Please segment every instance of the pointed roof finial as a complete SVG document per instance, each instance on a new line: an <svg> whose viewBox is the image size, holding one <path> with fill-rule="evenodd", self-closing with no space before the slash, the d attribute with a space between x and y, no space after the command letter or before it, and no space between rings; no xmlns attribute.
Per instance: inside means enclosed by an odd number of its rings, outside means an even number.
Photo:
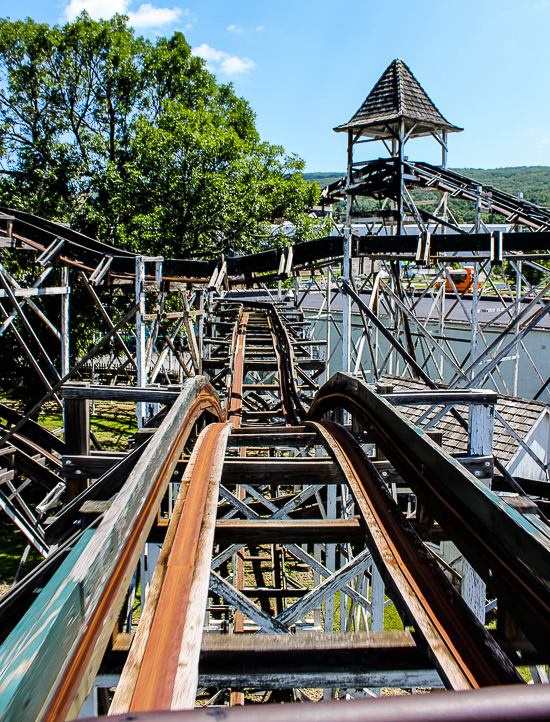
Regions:
<svg viewBox="0 0 550 722"><path fill-rule="evenodd" d="M371 91L359 109L349 122L334 128L336 132L352 130L366 136L377 138L386 138L395 137L390 128L401 120L405 120L409 137L429 135L435 130L451 132L459 132L463 129L453 125L445 119L431 100L406 64L401 59L395 59L388 67Z"/></svg>

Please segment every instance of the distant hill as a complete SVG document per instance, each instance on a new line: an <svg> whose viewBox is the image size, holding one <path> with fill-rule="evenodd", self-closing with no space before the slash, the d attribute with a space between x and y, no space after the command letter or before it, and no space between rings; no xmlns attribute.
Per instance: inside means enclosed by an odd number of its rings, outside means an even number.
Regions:
<svg viewBox="0 0 550 722"><path fill-rule="evenodd" d="M517 196L522 191L525 199L538 205L550 206L550 167L544 166L534 166L530 167L516 167L492 169L487 170L467 168L453 170L475 180L479 180L482 184L491 185L501 190Z"/></svg>
<svg viewBox="0 0 550 722"><path fill-rule="evenodd" d="M530 167L513 167L492 169L454 168L453 170L474 180L478 180L485 185L491 185L498 189L517 196L522 191L525 199L538 205L550 207L550 167L544 166L532 166ZM322 188L344 176L345 172L330 172L305 173L304 178L309 181L315 181Z"/></svg>
<svg viewBox="0 0 550 722"><path fill-rule="evenodd" d="M303 176L305 180L310 181L315 181L321 189L345 176L345 171L341 173L337 172L313 173L304 173Z"/></svg>

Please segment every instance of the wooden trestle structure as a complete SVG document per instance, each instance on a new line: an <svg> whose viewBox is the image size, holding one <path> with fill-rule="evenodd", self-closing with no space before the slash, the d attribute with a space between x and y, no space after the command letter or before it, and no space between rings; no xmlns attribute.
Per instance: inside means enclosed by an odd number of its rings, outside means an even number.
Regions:
<svg viewBox="0 0 550 722"><path fill-rule="evenodd" d="M516 391L527 334L543 322L550 309L548 269L537 261L550 259L549 211L474 183L446 169L447 132L459 131L441 116L404 64L395 60L345 130L349 138L347 178L323 193L326 205L341 196L347 198L347 223L328 237L248 256L196 261L139 256L101 244L63 226L16 211L2 208L0 240L6 260L0 267L1 334L11 332L43 388L43 398L22 413L0 403L0 506L45 560L0 599L0 721L58 722L98 707L125 720L157 720L159 711L172 711L175 720L201 717L324 720L547 720L550 716L550 559L548 462L498 412L499 392ZM90 401L135 402L138 425L126 451L104 452L90 430ZM77 284L98 311L98 334L85 356L71 353L70 294ZM514 479L493 449L492 434L496 418L541 469L539 480ZM435 134L444 151L442 167L407 161L402 148L415 135ZM467 355L460 357L447 334L449 308L462 307L470 339ZM469 234L450 217L448 195L476 202L477 221ZM64 407L63 440L31 419L49 401ZM450 417L465 431L468 453L456 454L443 445L439 421ZM353 146L366 140L384 140L391 158L354 165ZM9 254L33 253L37 276L30 285L9 271ZM459 293L448 268L458 255L475 266L473 287ZM413 688L448 689L448 694L373 701L383 688ZM360 219L356 201L361 195L387 200L374 217ZM508 216L507 231L484 228L482 213L489 207ZM486 325L477 310L489 291L502 309ZM60 345L60 365L47 356L42 333L53 333ZM417 208L419 192L438 195L438 210L430 214ZM387 374L423 382L415 390L396 391ZM61 296L60 328L50 320L53 295ZM504 260L515 270L497 284L495 273ZM513 389L507 388L503 363L515 363ZM529 284L522 263L534 267L543 280ZM316 312L303 310L315 288L321 301ZM30 506L28 491L43 487L44 501ZM535 684L525 685L516 667L528 665ZM266 704L309 701L313 690L322 690L320 704ZM424 409L416 424L403 411L412 406ZM413 262L423 287L409 282ZM539 371L541 399L550 384ZM295 279L285 299L280 284ZM420 314L420 301L429 301L430 313ZM387 630L390 614L400 630Z"/></svg>

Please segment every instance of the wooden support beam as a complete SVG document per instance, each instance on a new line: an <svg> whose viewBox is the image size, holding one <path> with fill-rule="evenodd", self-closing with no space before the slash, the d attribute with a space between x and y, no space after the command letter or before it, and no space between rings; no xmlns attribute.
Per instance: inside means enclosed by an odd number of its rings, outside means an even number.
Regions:
<svg viewBox="0 0 550 722"><path fill-rule="evenodd" d="M265 360L247 360L245 362L245 371L249 371L262 370L269 371L278 369L277 361ZM309 359L297 359L294 364L306 372L308 370L313 371L317 370L324 371L325 367L325 362L321 360L307 358Z"/></svg>
<svg viewBox="0 0 550 722"><path fill-rule="evenodd" d="M80 476L97 479L128 455L124 452L113 452L111 453L102 453L87 455L64 455L62 458L62 474L65 476Z"/></svg>
<svg viewBox="0 0 550 722"><path fill-rule="evenodd" d="M359 521L354 519L281 520L218 520L216 524L216 543L225 544L234 544L238 543L253 544L290 543L297 544L318 542L331 543L360 543L365 541L365 534Z"/></svg>
<svg viewBox="0 0 550 722"><path fill-rule="evenodd" d="M80 456L88 456L90 452L90 431L89 402L87 398L73 395L65 398L63 419L64 427L64 439L67 453ZM83 491L88 485L89 477L85 476L80 469L75 469L75 473L66 473L66 500L71 501ZM79 384L75 383L70 387L73 389L84 389L89 385L85 382Z"/></svg>
<svg viewBox="0 0 550 722"><path fill-rule="evenodd" d="M248 458L244 459L227 459L224 464L222 483L229 484L247 483L254 485L271 483L280 484L295 484L313 481L320 483L344 483L344 477L336 465L330 460L294 459L295 458L284 460L280 458L269 460L262 458Z"/></svg>
<svg viewBox="0 0 550 722"><path fill-rule="evenodd" d="M61 390L61 398L68 399L111 400L126 402L145 402L171 404L175 402L179 396L179 392L156 387L133 387L102 385L91 385L83 386L72 383L64 384Z"/></svg>
<svg viewBox="0 0 550 722"><path fill-rule="evenodd" d="M245 594L232 586L221 577L214 571L211 571L210 586L211 591L224 599L247 617L257 624L263 630L268 633L275 634L287 634L291 631L278 621L262 610L248 599Z"/></svg>
<svg viewBox="0 0 550 722"><path fill-rule="evenodd" d="M30 456L18 448L15 453L15 464L18 470L34 482L39 484L49 491L56 487L59 483L63 483L63 479L45 466L32 456Z"/></svg>
<svg viewBox="0 0 550 722"><path fill-rule="evenodd" d="M410 684L419 679L430 680L430 686L442 687L442 683L423 648L417 646L410 632L375 632L347 634L323 634L312 632L306 634L286 635L257 634L253 635L203 635L199 667L199 678L201 686L227 687L236 686L271 689L275 688L306 687L310 684L320 687L347 687L378 686L379 682L389 686Z"/></svg>
<svg viewBox="0 0 550 722"><path fill-rule="evenodd" d="M228 447L235 447L244 446L253 448L285 446L294 447L298 448L311 445L319 442L317 435L314 433L293 434L272 432L274 433L255 434L253 435L247 434L233 433L229 438L228 443Z"/></svg>
<svg viewBox="0 0 550 722"><path fill-rule="evenodd" d="M350 581L365 569L373 562L369 550L364 550L342 567L326 578L299 601L289 606L275 618L280 623L290 626L302 618L313 609L321 604L338 591L346 588ZM364 597L362 602L366 608L370 608L370 602Z"/></svg>

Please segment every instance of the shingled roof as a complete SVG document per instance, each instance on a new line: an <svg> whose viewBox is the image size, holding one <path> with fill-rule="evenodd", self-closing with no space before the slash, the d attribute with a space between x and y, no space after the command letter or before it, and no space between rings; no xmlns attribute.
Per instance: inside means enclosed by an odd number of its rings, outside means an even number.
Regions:
<svg viewBox="0 0 550 722"><path fill-rule="evenodd" d="M411 135L414 136L430 134L434 129L460 133L462 129L449 123L440 113L406 64L401 59L395 59L383 74L358 110L349 122L334 128L335 132L343 132L351 129L373 137L386 137L390 135L386 127L402 120L409 121L408 125L418 124Z"/></svg>
<svg viewBox="0 0 550 722"><path fill-rule="evenodd" d="M534 425L549 406L544 402L499 395L496 408L502 417L521 439L525 439ZM443 433L443 447L450 453L457 453L466 454L468 445L468 434L454 417L449 412L437 423L434 429ZM506 466L519 448L519 443L498 419L495 419L494 427L493 448L494 455ZM395 392L420 391L427 391L428 387L421 381L388 375L384 375L381 380L385 383L393 385ZM416 423L426 410L426 406L399 406L399 410L412 422ZM465 405L457 405L456 408L466 421L469 415L469 408Z"/></svg>

